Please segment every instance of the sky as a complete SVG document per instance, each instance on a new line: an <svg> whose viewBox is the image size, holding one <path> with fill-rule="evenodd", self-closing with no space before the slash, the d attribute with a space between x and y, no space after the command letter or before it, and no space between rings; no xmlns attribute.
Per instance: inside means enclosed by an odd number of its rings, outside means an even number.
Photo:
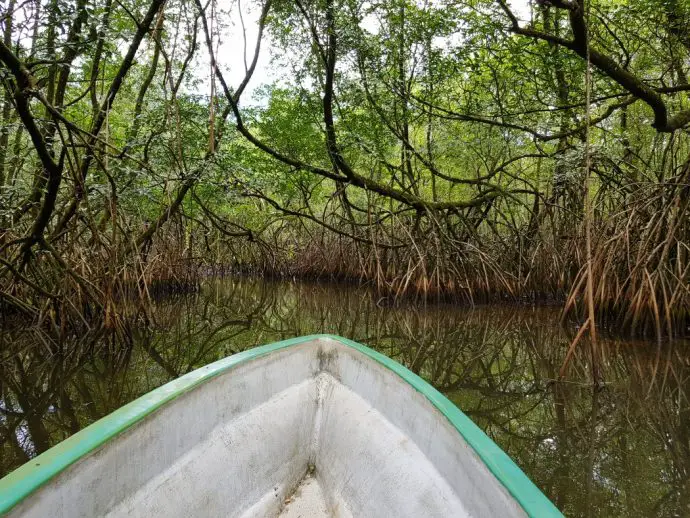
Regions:
<svg viewBox="0 0 690 518"><path fill-rule="evenodd" d="M243 54L244 44L241 25L237 7L238 3L233 2L233 10L228 18L231 26L222 31L221 40L218 52L217 60L226 80L235 87L239 85L244 76L244 61ZM259 59L254 75L241 101L244 106L261 103L252 99L260 86L277 82L281 82L290 71L271 60L270 48L272 44L268 39L263 42ZM242 6L242 16L244 20L247 38L247 62L251 62L257 34L257 25L259 14L258 8L249 2L245 2ZM198 62L199 74L202 80L196 93L203 95L210 95L210 84L205 78L209 69L208 58L205 52ZM509 4L520 20L530 20L530 0L508 0Z"/></svg>

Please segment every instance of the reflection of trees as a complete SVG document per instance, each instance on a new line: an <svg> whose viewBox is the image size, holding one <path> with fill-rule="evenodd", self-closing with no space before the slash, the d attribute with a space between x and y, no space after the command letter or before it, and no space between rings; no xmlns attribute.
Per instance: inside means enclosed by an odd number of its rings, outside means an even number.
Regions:
<svg viewBox="0 0 690 518"><path fill-rule="evenodd" d="M97 410L97 403L104 399L92 396L94 385L91 379L84 381L85 374L98 366L99 362L115 372L120 371L131 347L125 340L120 340L117 355L104 347L112 345L104 329L57 343L48 334L34 328L24 331L13 329L0 334L0 349L3 353L0 363L0 444L1 466L4 472L18 465L74 433L103 414ZM93 343L100 343L100 353L95 357Z"/></svg>
<svg viewBox="0 0 690 518"><path fill-rule="evenodd" d="M688 504L690 463L690 424L688 359L682 354L683 346L657 348L641 343L603 342L603 369L608 385L596 393L589 385L588 355L577 355L571 361L567 381L556 381L571 336L557 325L557 308L490 307L473 310L442 305L428 306L379 307L367 292L340 285L268 283L228 279L207 284L199 294L157 301L146 326L131 326L127 339L99 334L91 342L63 340L59 347L44 345L35 333L0 336L5 354L0 367L0 431L2 467L5 471L152 388L207 363L252 346L298 335L325 332L343 335L371 345L417 372L450 397L508 452L568 516L635 516L684 514Z"/></svg>
<svg viewBox="0 0 690 518"><path fill-rule="evenodd" d="M624 363L628 376L625 380L627 390L635 393L635 397L631 397L626 411L638 418L638 422L649 431L655 453L664 457L667 463L656 473L662 483L652 514L659 516L687 516L690 512L690 404L688 398L690 394L690 358L685 350L679 347L674 349L668 348L661 354L655 351L647 351L642 359L638 358L629 359Z"/></svg>

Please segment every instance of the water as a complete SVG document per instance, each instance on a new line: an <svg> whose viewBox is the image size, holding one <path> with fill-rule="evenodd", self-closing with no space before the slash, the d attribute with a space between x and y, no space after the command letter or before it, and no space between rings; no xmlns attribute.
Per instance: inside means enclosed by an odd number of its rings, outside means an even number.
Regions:
<svg viewBox="0 0 690 518"><path fill-rule="evenodd" d="M587 348L575 352L565 382L556 381L575 328L560 327L558 307L490 306L473 309L442 305L390 307L365 290L342 285L272 282L244 279L208 281L198 294L156 301L148 323L134 326L127 336L75 337L54 344L35 330L0 331L0 474L4 474L92 422L167 381L217 359L257 345L299 335L324 332L346 336L374 347L420 374L451 399L489 435L568 516L690 516L690 344L660 347L650 342L602 341L604 389L592 390Z"/></svg>

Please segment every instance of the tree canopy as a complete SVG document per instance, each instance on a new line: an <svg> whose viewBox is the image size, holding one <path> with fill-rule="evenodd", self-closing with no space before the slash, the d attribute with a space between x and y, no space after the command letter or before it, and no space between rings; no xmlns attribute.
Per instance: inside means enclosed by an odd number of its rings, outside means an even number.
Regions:
<svg viewBox="0 0 690 518"><path fill-rule="evenodd" d="M467 300L559 299L578 313L589 281L598 319L620 329L671 335L687 332L690 315L689 243L690 3L685 0L416 0L270 0L221 3L216 0L6 0L2 7L0 150L0 304L40 321L75 320L86 313L114 319L113 296L133 285L143 294L149 282L183 282L202 265L221 264L240 270L360 279L393 296L408 294Z"/></svg>

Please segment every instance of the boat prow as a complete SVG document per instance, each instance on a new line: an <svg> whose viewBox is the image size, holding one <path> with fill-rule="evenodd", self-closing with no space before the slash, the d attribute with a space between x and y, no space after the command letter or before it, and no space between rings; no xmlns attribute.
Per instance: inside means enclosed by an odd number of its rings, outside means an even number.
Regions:
<svg viewBox="0 0 690 518"><path fill-rule="evenodd" d="M269 517L464 517L563 516L502 450L445 397L412 372L382 354L344 338L320 335L293 339L245 351L196 370L153 391L109 415L42 454L0 481L0 514L29 517L118 516L189 516Z"/></svg>

